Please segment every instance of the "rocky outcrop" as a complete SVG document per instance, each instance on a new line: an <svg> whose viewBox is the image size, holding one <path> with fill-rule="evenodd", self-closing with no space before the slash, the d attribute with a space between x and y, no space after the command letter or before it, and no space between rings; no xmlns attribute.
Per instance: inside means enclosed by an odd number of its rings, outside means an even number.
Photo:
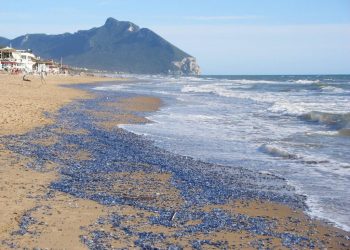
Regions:
<svg viewBox="0 0 350 250"><path fill-rule="evenodd" d="M174 69L171 73L175 74L186 75L200 75L201 72L200 67L197 63L196 59L193 57L187 57L180 61L173 62L175 68Z"/></svg>

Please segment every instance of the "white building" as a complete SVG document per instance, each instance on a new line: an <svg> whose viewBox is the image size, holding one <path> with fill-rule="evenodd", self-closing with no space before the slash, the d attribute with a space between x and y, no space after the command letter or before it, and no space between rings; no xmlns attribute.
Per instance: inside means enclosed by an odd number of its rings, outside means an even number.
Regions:
<svg viewBox="0 0 350 250"><path fill-rule="evenodd" d="M60 72L60 65L56 63L52 60L45 61L41 60L37 60L37 61L34 67L34 71L38 72L39 73L43 72L46 73L55 74L59 74Z"/></svg>
<svg viewBox="0 0 350 250"><path fill-rule="evenodd" d="M62 72L68 72L67 67L62 67L64 66L57 63L52 60L41 60L40 57L36 57L30 50L17 50L13 48L9 47L0 48L0 71L6 71L12 73L39 73L58 74Z"/></svg>
<svg viewBox="0 0 350 250"><path fill-rule="evenodd" d="M17 67L17 63L16 54L15 56L13 55L17 53L15 49L9 47L5 47L5 48L0 49L0 62L2 70L10 71Z"/></svg>
<svg viewBox="0 0 350 250"><path fill-rule="evenodd" d="M20 56L19 63L20 61L19 65L20 69L25 72L33 72L34 68L34 64L35 65L37 60L35 55L30 51L20 51L22 50L16 52L19 53Z"/></svg>
<svg viewBox="0 0 350 250"><path fill-rule="evenodd" d="M34 68L34 64L35 65L37 60L36 57L31 51L27 50L17 50L9 47L5 47L5 48L0 49L0 70L5 70L9 72L27 72L25 73L33 72Z"/></svg>

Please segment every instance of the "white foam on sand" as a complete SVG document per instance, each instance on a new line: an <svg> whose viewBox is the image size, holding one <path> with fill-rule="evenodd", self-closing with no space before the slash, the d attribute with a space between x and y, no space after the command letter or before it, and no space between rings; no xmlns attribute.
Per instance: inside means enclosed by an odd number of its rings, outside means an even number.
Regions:
<svg viewBox="0 0 350 250"><path fill-rule="evenodd" d="M119 84L121 85L115 85L101 86L93 88L94 90L101 91L113 91L126 90L127 88L127 86L123 85Z"/></svg>
<svg viewBox="0 0 350 250"><path fill-rule="evenodd" d="M309 195L304 192L303 191L299 184L287 179L287 183L291 186L294 187L297 194L302 195L306 197L306 204L308 208L306 212L310 217L314 219L318 219L322 220L326 222L329 222L337 227L349 232L350 232L350 223L349 223L347 215L340 215L335 213L331 213L326 211L322 208L324 204L323 204L317 196L313 195Z"/></svg>

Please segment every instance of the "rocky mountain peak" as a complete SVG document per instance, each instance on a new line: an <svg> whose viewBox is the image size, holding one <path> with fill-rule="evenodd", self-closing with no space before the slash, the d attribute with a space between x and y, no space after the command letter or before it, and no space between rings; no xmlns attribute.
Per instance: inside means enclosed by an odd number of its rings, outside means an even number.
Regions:
<svg viewBox="0 0 350 250"><path fill-rule="evenodd" d="M119 21L117 19L110 17L108 18L107 18L105 23L104 26L111 26L119 23Z"/></svg>
<svg viewBox="0 0 350 250"><path fill-rule="evenodd" d="M107 19L103 27L104 27L112 31L119 32L127 31L130 32L134 32L139 30L140 28L136 25L130 22L126 21L119 21L111 17Z"/></svg>

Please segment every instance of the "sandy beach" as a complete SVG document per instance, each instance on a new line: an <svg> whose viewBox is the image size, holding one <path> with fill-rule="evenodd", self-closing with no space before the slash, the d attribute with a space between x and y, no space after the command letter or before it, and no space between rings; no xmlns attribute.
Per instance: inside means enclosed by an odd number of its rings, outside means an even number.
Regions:
<svg viewBox="0 0 350 250"><path fill-rule="evenodd" d="M91 223L98 215L93 215L97 204L87 201L79 201L61 193L56 208L59 214L50 229L48 234L34 244L23 238L20 245L7 239L12 233L18 229L21 216L42 202L33 198L43 196L47 193L50 182L57 178L57 172L41 173L26 168L26 164L30 161L30 158L24 158L5 149L5 145L0 145L0 159L1 165L0 172L1 180L0 197L1 201L0 212L1 216L0 225L0 236L1 248L46 246L51 248L70 249L84 248L79 239L79 225ZM60 84L76 84L90 82L110 81L111 79L85 76L50 76L45 79L45 84L41 82L40 77L30 76L31 82L22 82L22 76L0 74L0 81L0 118L0 135L23 134L35 128L50 124L55 121L43 115L47 112L53 113L66 104L80 98L91 98L91 95L83 91L61 87ZM65 239L56 237L56 233L64 230ZM80 209L73 209L77 201ZM62 224L56 228L57 223Z"/></svg>
<svg viewBox="0 0 350 250"><path fill-rule="evenodd" d="M325 223L310 218L299 207L268 199L261 199L257 196L233 198L225 194L221 200L211 200L212 192L205 201L202 197L206 195L205 184L210 191L213 183L224 181L219 178L203 184L198 180L190 180L191 173L198 171L199 177L204 165L193 160L173 155L155 148L142 138L127 132L117 127L121 124L153 122L145 118L147 114L158 110L162 105L162 100L151 96L98 96L81 88L63 87L82 83L115 82L119 80L87 76L48 76L44 85L38 77L31 77L31 82L23 82L21 76L0 75L0 249L7 249L130 249L141 248L178 249L310 249L350 249L350 234ZM203 170L208 177L221 175ZM189 170L185 172L186 166L181 162L188 164Z"/></svg>
<svg viewBox="0 0 350 250"><path fill-rule="evenodd" d="M91 82L111 81L107 78L103 78L84 76L50 76L45 78L45 82L41 81L40 76L29 76L30 82L22 81L22 76L17 76L4 74L0 74L0 106L2 107L0 113L0 135L13 134L17 134L24 133L34 128L46 125L54 122L43 115L44 111L53 113L65 104L80 98L87 98L91 97L88 93L74 89L67 90L58 85L65 84L75 84Z"/></svg>

